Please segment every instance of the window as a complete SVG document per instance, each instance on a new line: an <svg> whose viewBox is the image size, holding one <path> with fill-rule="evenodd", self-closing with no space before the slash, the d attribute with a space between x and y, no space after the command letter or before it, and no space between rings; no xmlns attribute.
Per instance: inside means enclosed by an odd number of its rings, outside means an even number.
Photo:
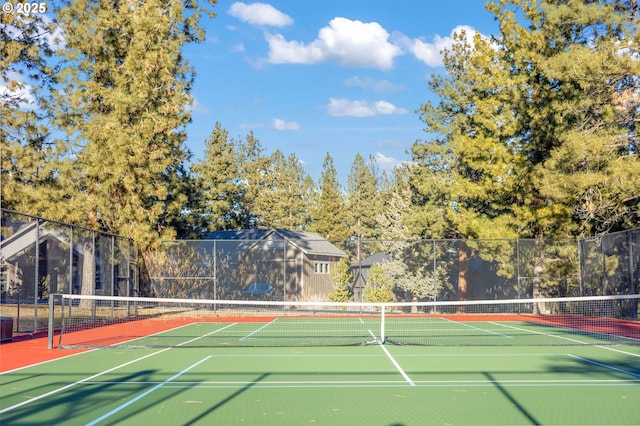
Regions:
<svg viewBox="0 0 640 426"><path fill-rule="evenodd" d="M1 268L0 266L0 293L4 294L8 289L7 290L8 276L8 272L6 267L2 266Z"/></svg>
<svg viewBox="0 0 640 426"><path fill-rule="evenodd" d="M314 265L314 272L317 274L328 274L330 270L329 265L329 263L325 263L317 262Z"/></svg>

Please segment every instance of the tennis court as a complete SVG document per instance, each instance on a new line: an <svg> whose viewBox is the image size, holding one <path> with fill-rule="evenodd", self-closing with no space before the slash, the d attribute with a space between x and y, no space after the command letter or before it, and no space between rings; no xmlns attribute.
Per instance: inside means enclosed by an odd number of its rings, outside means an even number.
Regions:
<svg viewBox="0 0 640 426"><path fill-rule="evenodd" d="M107 425L118 424L258 424L262 425L337 424L363 425L550 424L639 424L640 416L640 340L636 339L637 328L631 328L631 337L575 326L575 314L571 327L533 320L531 316L502 316L389 314L381 324L378 311L321 315L317 310L275 315L261 305L262 317L253 305L253 315L208 314L189 321L176 324L157 313L150 319L95 326L95 310L91 329L69 331L66 344L100 348L1 374L0 423L4 425L63 424ZM145 322L162 323L163 330L142 336ZM405 340L400 344L391 344L392 338L382 339L381 334ZM368 339L356 345L351 341Z"/></svg>

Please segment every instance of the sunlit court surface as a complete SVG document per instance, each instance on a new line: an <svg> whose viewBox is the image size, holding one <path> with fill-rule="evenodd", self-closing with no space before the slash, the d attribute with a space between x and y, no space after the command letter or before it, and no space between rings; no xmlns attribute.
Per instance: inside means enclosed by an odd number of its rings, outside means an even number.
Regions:
<svg viewBox="0 0 640 426"><path fill-rule="evenodd" d="M588 309L592 314L633 302L635 298L581 298L575 302L536 301L537 307L525 301L407 306L388 304L296 304L281 302L221 302L123 298L69 296L52 310L63 310L66 317L61 333L51 336L56 353L68 351L62 348L86 348L85 352L1 373L0 424L26 424L225 424L296 425L300 424L353 425L494 424L637 424L640 420L640 334L637 323L577 314ZM11 350L11 343L1 346L2 353Z"/></svg>

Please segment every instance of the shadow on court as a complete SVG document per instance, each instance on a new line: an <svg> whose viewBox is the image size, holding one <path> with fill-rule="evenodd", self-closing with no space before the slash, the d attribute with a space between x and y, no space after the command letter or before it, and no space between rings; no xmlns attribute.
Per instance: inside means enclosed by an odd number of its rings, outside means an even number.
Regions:
<svg viewBox="0 0 640 426"><path fill-rule="evenodd" d="M118 377L117 381L77 382L73 383L65 382L53 382L46 386L56 390L67 385L69 388L35 401L31 401L27 404L0 415L0 424L4 425L17 424L23 424L27 417L32 424L66 424L72 419L81 417L97 411L111 403L116 399L131 397L144 390L149 386L145 384L157 371L155 370L142 370L131 374ZM132 382L125 392L123 390L122 383ZM40 389L39 394L44 390Z"/></svg>
<svg viewBox="0 0 640 426"><path fill-rule="evenodd" d="M208 409L196 417L184 423L184 425L193 425L204 419L208 415L237 397L268 377L271 374L266 373L261 375L255 380L249 383L245 386L240 388L230 395Z"/></svg>
<svg viewBox="0 0 640 426"><path fill-rule="evenodd" d="M496 380L492 374L488 372L484 372L483 374L489 382L493 384L496 389L526 418L529 420L532 425L541 425L541 424L517 399L506 389L502 386L498 380Z"/></svg>

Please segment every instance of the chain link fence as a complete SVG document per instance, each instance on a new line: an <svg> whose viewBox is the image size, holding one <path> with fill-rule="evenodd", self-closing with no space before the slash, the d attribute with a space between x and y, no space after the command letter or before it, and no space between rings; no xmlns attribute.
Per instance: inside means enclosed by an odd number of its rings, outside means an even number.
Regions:
<svg viewBox="0 0 640 426"><path fill-rule="evenodd" d="M0 257L0 292L2 317L12 317L14 332L34 332L47 327L49 296L56 293L125 296L138 295L137 265L137 255L131 239L2 209L1 214Z"/></svg>
<svg viewBox="0 0 640 426"><path fill-rule="evenodd" d="M339 261L346 261L350 264L352 300L363 301L363 290L369 283L369 274L374 265L380 265L393 285L395 299L400 301L419 300L484 300L629 294L637 294L640 286L640 228L584 240L543 240L521 239L469 240L421 240L387 241L353 238L346 241L325 241L314 234L289 232L288 237L280 237L276 230L266 239L170 241L164 243L153 256L145 259L148 277L143 293L159 297L230 299L262 297L272 300L290 300L303 301L326 300L335 285L330 273ZM273 290L263 294L251 294L246 290L251 284L267 284ZM318 246L327 249L329 243L331 250L317 250Z"/></svg>
<svg viewBox="0 0 640 426"><path fill-rule="evenodd" d="M393 288L393 296L395 301L493 300L553 297L638 294L640 287L640 228L582 240L495 239L491 240L369 240L355 237L342 241L326 241L316 234L279 230L262 230L259 238L248 238L165 241L156 251L139 258L131 239L56 222L2 209L0 251L0 281L2 317L13 317L15 332L30 332L46 327L49 295L56 293L230 300L253 299L296 301L326 301L336 285L332 273L340 261L349 265L351 300L364 301L364 289L371 284L371 268L381 267Z"/></svg>

